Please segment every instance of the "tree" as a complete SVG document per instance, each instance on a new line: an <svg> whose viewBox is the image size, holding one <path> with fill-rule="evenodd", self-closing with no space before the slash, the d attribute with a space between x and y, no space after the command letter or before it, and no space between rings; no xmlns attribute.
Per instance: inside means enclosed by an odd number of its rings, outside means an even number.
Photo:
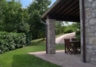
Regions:
<svg viewBox="0 0 96 67"><path fill-rule="evenodd" d="M51 1L49 0L35 0L29 5L28 10L28 12L30 16L29 19L30 28L30 32L32 32L32 38L34 39L42 37L46 34L44 34L45 28L45 27L41 22L40 24L40 19L44 12L48 9L48 5L50 5Z"/></svg>
<svg viewBox="0 0 96 67"><path fill-rule="evenodd" d="M17 15L18 21L20 23L17 23L16 28L17 32L23 32L28 33L30 30L30 26L28 22L28 20L29 18L27 9L20 8L20 9Z"/></svg>
<svg viewBox="0 0 96 67"><path fill-rule="evenodd" d="M22 8L22 6L19 0L9 0L11 1L5 0L0 0L0 31L15 32L21 33L21 32L26 34L27 37L27 34L30 30L30 26L28 22L29 18L28 11L27 9Z"/></svg>
<svg viewBox="0 0 96 67"><path fill-rule="evenodd" d="M4 28L4 17L5 17L4 13L3 13L6 8L7 2L6 4L6 0L0 0L0 30L2 30L3 32Z"/></svg>
<svg viewBox="0 0 96 67"><path fill-rule="evenodd" d="M2 6L0 6L2 9L2 15L1 15L3 19L2 20L3 22L2 27L3 25L3 30L6 31L10 32L14 30L15 28L15 26L13 26L17 23L16 19L17 20L16 16L20 7L21 7L21 4L19 2L15 2L15 0L9 1L4 0L3 2L2 0ZM19 22L18 21L18 23L19 23Z"/></svg>
<svg viewBox="0 0 96 67"><path fill-rule="evenodd" d="M0 0L0 31L14 32L28 32L29 30L28 17L28 13L27 9L23 9L21 4L19 0L18 1L14 0L8 1L4 0Z"/></svg>

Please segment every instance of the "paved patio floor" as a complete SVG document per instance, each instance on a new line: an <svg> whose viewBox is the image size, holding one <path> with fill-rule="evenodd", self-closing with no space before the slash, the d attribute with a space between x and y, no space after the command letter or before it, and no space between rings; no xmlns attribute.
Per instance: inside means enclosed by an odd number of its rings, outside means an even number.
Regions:
<svg viewBox="0 0 96 67"><path fill-rule="evenodd" d="M56 54L46 54L44 51L40 52L36 52L32 53L34 52L30 52L27 54L31 54L43 59L50 62L61 66L62 67L96 67L96 65L88 63L83 63L81 60L80 55L74 55L66 54L65 55L64 50L60 50L56 51Z"/></svg>

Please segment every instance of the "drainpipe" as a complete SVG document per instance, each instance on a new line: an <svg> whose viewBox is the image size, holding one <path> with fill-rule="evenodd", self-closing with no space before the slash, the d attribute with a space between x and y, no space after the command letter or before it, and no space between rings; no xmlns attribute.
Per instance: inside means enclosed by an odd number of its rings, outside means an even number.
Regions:
<svg viewBox="0 0 96 67"><path fill-rule="evenodd" d="M48 43L47 39L48 41L47 36L47 24L46 23L41 20L43 19L40 19L40 22L45 25L46 30L45 28L46 40L46 54L48 54L48 46L47 41Z"/></svg>
<svg viewBox="0 0 96 67"><path fill-rule="evenodd" d="M86 47L85 38L86 40L85 33L85 10L84 6L85 8L84 0L81 0L82 10L82 19L83 31L83 61L85 64L86 60Z"/></svg>

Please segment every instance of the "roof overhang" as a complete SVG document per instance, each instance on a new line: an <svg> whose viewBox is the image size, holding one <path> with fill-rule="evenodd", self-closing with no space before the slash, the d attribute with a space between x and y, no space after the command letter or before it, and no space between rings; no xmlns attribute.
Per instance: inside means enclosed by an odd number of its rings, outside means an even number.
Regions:
<svg viewBox="0 0 96 67"><path fill-rule="evenodd" d="M43 14L41 18L45 20L48 18L46 17L52 18L50 19L55 19L59 21L69 21L76 22L80 22L80 18L79 5L79 0L57 0L50 8L50 9Z"/></svg>

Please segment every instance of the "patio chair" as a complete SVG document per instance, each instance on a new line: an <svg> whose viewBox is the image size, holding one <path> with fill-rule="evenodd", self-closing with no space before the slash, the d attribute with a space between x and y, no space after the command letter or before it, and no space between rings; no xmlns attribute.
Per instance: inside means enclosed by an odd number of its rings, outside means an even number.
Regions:
<svg viewBox="0 0 96 67"><path fill-rule="evenodd" d="M74 42L74 41L78 41L73 44L75 44L74 47L76 47L72 49L78 52L75 53L80 53L80 49L81 49L80 45L80 41L79 41L75 38L70 39Z"/></svg>
<svg viewBox="0 0 96 67"><path fill-rule="evenodd" d="M77 53L79 53L80 55L81 51L81 44L82 43L78 42L76 47L78 51Z"/></svg>
<svg viewBox="0 0 96 67"><path fill-rule="evenodd" d="M74 50L73 51L73 47L70 42L70 39L64 39L65 45L65 53L68 53L72 54Z"/></svg>
<svg viewBox="0 0 96 67"><path fill-rule="evenodd" d="M77 39L75 38L70 39L73 41L77 41Z"/></svg>

